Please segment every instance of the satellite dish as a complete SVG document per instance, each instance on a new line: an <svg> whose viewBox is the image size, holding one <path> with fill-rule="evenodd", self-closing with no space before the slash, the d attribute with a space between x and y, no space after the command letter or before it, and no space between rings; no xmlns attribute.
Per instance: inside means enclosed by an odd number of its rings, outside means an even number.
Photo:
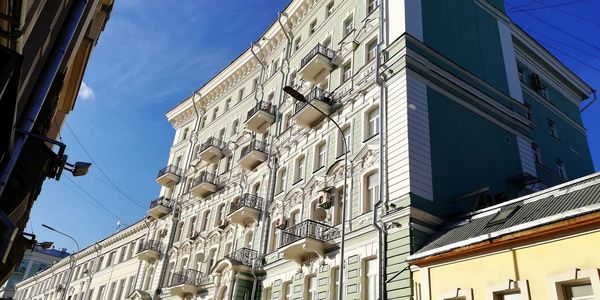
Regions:
<svg viewBox="0 0 600 300"><path fill-rule="evenodd" d="M314 218L318 221L324 221L327 217L327 211L324 209L320 207L316 208L313 214Z"/></svg>

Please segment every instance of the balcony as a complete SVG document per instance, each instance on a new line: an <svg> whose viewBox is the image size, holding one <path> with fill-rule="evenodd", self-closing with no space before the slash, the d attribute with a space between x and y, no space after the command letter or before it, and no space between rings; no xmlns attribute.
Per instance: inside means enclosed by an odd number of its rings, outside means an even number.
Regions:
<svg viewBox="0 0 600 300"><path fill-rule="evenodd" d="M328 48L320 44L319 44L314 48L302 59L300 67L299 74L303 79L308 81L314 84L321 82L331 71L334 67L333 60L335 56L335 51Z"/></svg>
<svg viewBox="0 0 600 300"><path fill-rule="evenodd" d="M274 106L270 103L259 101L247 114L247 119L245 122L246 127L250 130L257 133L262 133L268 129L275 121L275 110Z"/></svg>
<svg viewBox="0 0 600 300"><path fill-rule="evenodd" d="M237 250L232 253L225 256L227 258L234 262L235 264L250 267L252 267L253 263L258 257L258 252L255 250L247 248L244 247Z"/></svg>
<svg viewBox="0 0 600 300"><path fill-rule="evenodd" d="M173 165L169 165L159 171L156 180L159 185L166 187L171 187L179 183L180 179L181 169L178 167Z"/></svg>
<svg viewBox="0 0 600 300"><path fill-rule="evenodd" d="M200 175L192 180L189 191L195 196L205 198L213 194L218 190L217 179L216 175L212 173L206 172L201 172Z"/></svg>
<svg viewBox="0 0 600 300"><path fill-rule="evenodd" d="M188 269L180 272L173 273L168 288L170 294L178 296L183 299L189 296L195 296L200 290L200 281L203 277L203 273L192 269Z"/></svg>
<svg viewBox="0 0 600 300"><path fill-rule="evenodd" d="M281 234L279 252L287 259L293 260L300 264L304 257L314 253L323 259L325 251L332 246L333 239L339 237L339 231L338 229L322 223L311 220L307 220L282 231Z"/></svg>
<svg viewBox="0 0 600 300"><path fill-rule="evenodd" d="M334 101L329 93L317 87L314 87L305 99L321 111L321 112L304 102L299 101L296 103L294 116L297 124L306 128L312 128L326 117L324 114L328 115L331 114Z"/></svg>
<svg viewBox="0 0 600 300"><path fill-rule="evenodd" d="M136 255L139 259L151 263L157 260L159 257L162 246L162 242L161 244L160 241L153 240L149 240L140 244Z"/></svg>
<svg viewBox="0 0 600 300"><path fill-rule="evenodd" d="M242 148L239 162L241 167L245 170L251 171L267 160L266 145L265 143L257 140L253 139L250 144Z"/></svg>
<svg viewBox="0 0 600 300"><path fill-rule="evenodd" d="M245 227L253 223L257 223L259 220L263 203L263 198L256 195L245 193L241 198L236 200L232 202L230 206L230 210L228 216L230 222L234 224L238 224Z"/></svg>
<svg viewBox="0 0 600 300"><path fill-rule="evenodd" d="M150 206L148 210L147 215L155 219L159 219L166 215L170 213L173 205L173 201L171 199L164 197L160 197L160 198L153 200L150 204Z"/></svg>
<svg viewBox="0 0 600 300"><path fill-rule="evenodd" d="M226 144L219 139L212 137L210 137L207 141L203 143L198 154L199 158L207 162L214 162L224 156L222 151Z"/></svg>

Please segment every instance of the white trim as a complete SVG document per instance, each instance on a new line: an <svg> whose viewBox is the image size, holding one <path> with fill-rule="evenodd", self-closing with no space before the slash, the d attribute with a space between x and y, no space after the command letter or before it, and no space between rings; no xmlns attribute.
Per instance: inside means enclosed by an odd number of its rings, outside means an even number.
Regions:
<svg viewBox="0 0 600 300"><path fill-rule="evenodd" d="M495 296L499 295L508 294L514 294L518 293L521 297L522 300L530 300L528 280L520 280L516 281L508 278L505 282L494 284L488 288L487 300L496 300Z"/></svg>
<svg viewBox="0 0 600 300"><path fill-rule="evenodd" d="M554 292L551 292L551 300L565 300L563 293L563 288L565 285L577 283L583 283L588 281L591 283L593 291L594 299L600 299L600 269L595 268L591 269L586 269L582 270L575 268L568 272L552 276L549 279L549 290Z"/></svg>
<svg viewBox="0 0 600 300"><path fill-rule="evenodd" d="M498 20L497 22L498 24L499 34L503 56L507 81L510 96L515 99L522 103L524 103L522 91L517 69L516 56L515 57L514 47L512 43L512 35L509 27L502 21Z"/></svg>
<svg viewBox="0 0 600 300"><path fill-rule="evenodd" d="M440 295L439 299L444 300L452 300L456 298L464 297L465 299L466 300L473 300L473 289L471 288L462 288L458 287L454 290L445 292Z"/></svg>

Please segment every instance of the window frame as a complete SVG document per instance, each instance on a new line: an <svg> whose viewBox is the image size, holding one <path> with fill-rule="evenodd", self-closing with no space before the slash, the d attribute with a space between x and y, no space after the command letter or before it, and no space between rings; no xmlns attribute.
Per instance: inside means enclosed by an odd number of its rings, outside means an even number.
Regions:
<svg viewBox="0 0 600 300"><path fill-rule="evenodd" d="M501 282L493 285L488 288L488 299L493 300L503 300L500 297L507 295L514 294L520 295L522 300L530 300L528 280L521 280L515 281L509 279L508 286L506 282Z"/></svg>
<svg viewBox="0 0 600 300"><path fill-rule="evenodd" d="M593 292L593 296L600 297L600 269L596 268L585 269L581 270L576 268L573 268L567 272L550 277L550 281L549 284L551 292L551 300L567 300L564 294L564 287L570 285L581 283L590 282Z"/></svg>

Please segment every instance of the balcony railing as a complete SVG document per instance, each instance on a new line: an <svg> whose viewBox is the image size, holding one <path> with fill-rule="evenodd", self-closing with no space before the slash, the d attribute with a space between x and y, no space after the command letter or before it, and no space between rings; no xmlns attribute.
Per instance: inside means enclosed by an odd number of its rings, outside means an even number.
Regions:
<svg viewBox="0 0 600 300"><path fill-rule="evenodd" d="M332 50L321 44L317 44L301 61L300 69L302 69L305 65L309 63L311 59L315 57L316 55L320 54L326 57L331 60L335 57L336 51Z"/></svg>
<svg viewBox="0 0 600 300"><path fill-rule="evenodd" d="M174 165L169 165L164 168L160 170L159 170L157 178L169 173L177 175L180 175L181 173L181 169L178 167Z"/></svg>
<svg viewBox="0 0 600 300"><path fill-rule="evenodd" d="M332 106L335 102L332 97L331 93L328 92L318 87L314 87L309 93L306 97L307 101L311 102L312 101L317 100L322 102L330 106ZM296 114L301 111L304 107L308 105L306 102L298 101L297 100L295 107L294 113Z"/></svg>
<svg viewBox="0 0 600 300"><path fill-rule="evenodd" d="M214 173L206 172L201 172L200 175L194 178L191 183L190 186L192 188L202 183L210 183L216 185L217 183L217 177Z"/></svg>
<svg viewBox="0 0 600 300"><path fill-rule="evenodd" d="M160 252L162 247L162 243L160 241L154 240L148 240L143 243L142 243L138 246L138 250L137 252L139 253L150 250Z"/></svg>
<svg viewBox="0 0 600 300"><path fill-rule="evenodd" d="M258 256L258 251L247 248L242 248L237 250L230 254L226 255L226 257L239 263L240 264L251 267L253 262Z"/></svg>
<svg viewBox="0 0 600 300"><path fill-rule="evenodd" d="M214 277L209 275L203 275L199 277L196 284L200 286L214 283Z"/></svg>
<svg viewBox="0 0 600 300"><path fill-rule="evenodd" d="M211 147L215 147L222 150L224 148L225 144L224 142L219 139L213 137L209 137L202 145L200 149L200 153L201 152Z"/></svg>
<svg viewBox="0 0 600 300"><path fill-rule="evenodd" d="M201 277L202 277L203 273L199 271L190 269L187 269L187 270L179 272L174 273L171 278L170 285L171 286L175 286L185 284L195 285L199 285L198 282Z"/></svg>
<svg viewBox="0 0 600 300"><path fill-rule="evenodd" d="M250 142L250 144L242 148L240 156L240 159L244 157L248 154L255 150L265 153L266 153L266 147L267 149L266 143L263 142L255 139Z"/></svg>
<svg viewBox="0 0 600 300"><path fill-rule="evenodd" d="M149 208L151 209L160 205L163 206L172 208L171 207L173 206L173 202L172 200L168 198L163 196L164 197L160 197L152 201L151 200L150 206Z"/></svg>
<svg viewBox="0 0 600 300"><path fill-rule="evenodd" d="M287 229L283 230L281 234L280 247L284 247L297 241L306 238L310 238L318 240L322 242L327 242L331 241L335 238L339 237L339 230L326 224L311 220L306 220Z"/></svg>
<svg viewBox="0 0 600 300"><path fill-rule="evenodd" d="M263 202L263 198L253 194L249 194L247 193L240 198L242 199L236 199L238 200L232 202L230 206L230 214L234 212L243 207L249 207L257 210L261 210Z"/></svg>
<svg viewBox="0 0 600 300"><path fill-rule="evenodd" d="M270 103L262 101L257 102L253 108L247 112L247 119L248 120L258 112L260 111L264 111L271 114L275 114L275 107Z"/></svg>

